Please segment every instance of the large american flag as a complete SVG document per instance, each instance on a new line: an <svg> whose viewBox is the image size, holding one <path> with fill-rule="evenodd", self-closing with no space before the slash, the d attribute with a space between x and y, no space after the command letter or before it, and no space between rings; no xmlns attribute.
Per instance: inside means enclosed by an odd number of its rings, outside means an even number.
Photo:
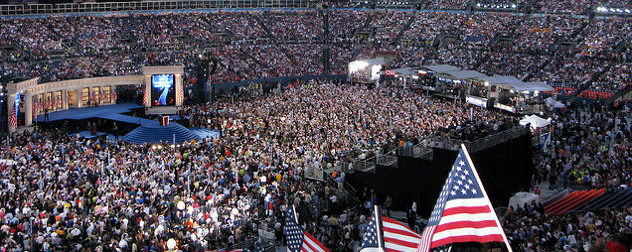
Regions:
<svg viewBox="0 0 632 252"><path fill-rule="evenodd" d="M411 252L416 250L421 239L420 236L405 225L395 220L375 213L379 212L379 209L376 209L364 235L362 242L362 248L361 252L377 251L400 252ZM383 234L379 231L379 230L383 230Z"/></svg>
<svg viewBox="0 0 632 252"><path fill-rule="evenodd" d="M287 240L287 250L291 252L296 252L300 251L309 252L330 252L324 245L305 230L298 224L296 213L293 205L289 207L286 213L286 223L283 231L286 236Z"/></svg>
<svg viewBox="0 0 632 252"><path fill-rule="evenodd" d="M426 252L434 248L452 243L469 242L485 243L490 242L504 242L508 250L512 251L492 206L468 154L463 144L460 150L433 210L427 226L422 234L422 238L417 251Z"/></svg>

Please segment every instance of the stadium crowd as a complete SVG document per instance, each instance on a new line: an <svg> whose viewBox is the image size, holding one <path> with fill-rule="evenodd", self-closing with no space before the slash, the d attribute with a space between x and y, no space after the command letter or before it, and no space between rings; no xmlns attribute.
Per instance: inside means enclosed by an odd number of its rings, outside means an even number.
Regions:
<svg viewBox="0 0 632 252"><path fill-rule="evenodd" d="M511 74L527 81L546 81L553 85L613 93L630 84L629 76L612 74L631 61L625 52L629 50L630 23L625 17L595 18L550 14L530 15L483 13L456 13L436 10L432 12L411 12L395 10L377 10L373 16L366 10L330 10L320 11L212 12L207 13L133 14L125 16L94 16L3 19L0 37L15 48L0 62L0 74L18 79L39 76L42 82L98 76L137 74L143 65L153 65L165 63L180 63L185 65L185 80L189 83L194 77L200 54L215 59L219 62L208 83L217 83L283 76L322 74L328 69L330 73L345 74L350 59L370 58L385 54L395 56L389 67L415 67L431 64L451 64L464 69L477 70L486 74ZM324 20L328 20L330 46L322 45L325 39ZM324 52L330 53L328 66L324 65L326 59Z"/></svg>
<svg viewBox="0 0 632 252"><path fill-rule="evenodd" d="M211 104L186 107L191 126L220 130L222 137L177 145L133 145L128 143L85 139L50 130L13 134L0 153L0 248L4 251L146 251L165 251L168 239L175 238L183 251L227 248L261 234L257 230L271 231L278 245L282 244L283 211L290 205L296 205L308 230L327 246L338 251L354 251L367 227L370 205L383 203L367 188L358 198L332 183L305 179L315 168L334 168L337 161L352 161L391 151L399 143L444 138L468 139L486 131L486 125L515 125L512 117L474 107L433 98L395 87L373 90L363 86L318 81L293 85L285 91L256 96L240 96L237 100L221 99ZM0 63L0 75L25 78L39 76L42 82L98 76L136 74L142 65L183 63L188 81L194 78L197 58L203 53L219 60L210 84L291 75L318 74L325 70L322 56L324 31L321 11L262 14L245 12L112 16L1 19L0 37L18 48ZM351 58L373 57L383 51L397 51L392 67L447 63L490 74L510 74L529 81L540 80L577 88L584 85L591 89L613 92L630 84L629 51L622 42L630 38L630 25L625 18L596 19L555 15L529 16L502 14L466 14L443 12L402 13L395 11L378 11L372 17L364 10L329 11L332 43L330 62L333 73L344 74ZM630 120L625 113L609 111L599 106L582 106L558 114L551 147L536 157L537 170L534 183L547 179L552 187L582 186L615 188L632 184L630 149ZM616 247L615 241L629 250L632 209L611 209L554 216L546 214L539 204L509 210L503 223L514 249L524 251L594 251L598 246ZM584 13L590 1L581 1L570 6L553 1L537 2L536 10L553 13ZM430 5L442 9L464 9L467 1L435 1ZM343 170L334 179L344 181Z"/></svg>
<svg viewBox="0 0 632 252"><path fill-rule="evenodd" d="M167 239L176 238L184 251L225 248L257 235L259 230L278 230L288 203L300 206L300 212L313 227L315 235L332 248L342 245L340 251L351 251L360 239L371 204L378 203L374 193L364 192L362 208L340 186L305 179L305 174L319 168L333 167L337 161L364 158L386 151L392 143L430 135L440 129L465 125L471 120L506 120L506 116L477 108L473 118L467 117L468 105L451 103L398 88L383 88L376 92L364 86L315 81L296 85L283 92L274 92L261 97L243 96L234 101L228 98L205 106L190 106L186 112L193 126L215 128L221 132L220 138L172 146L164 145L135 145L122 142L86 139L56 131L26 132L12 135L2 152L0 223L2 246L7 251L30 250L32 245L36 250L113 251L117 249L128 251L164 250Z"/></svg>

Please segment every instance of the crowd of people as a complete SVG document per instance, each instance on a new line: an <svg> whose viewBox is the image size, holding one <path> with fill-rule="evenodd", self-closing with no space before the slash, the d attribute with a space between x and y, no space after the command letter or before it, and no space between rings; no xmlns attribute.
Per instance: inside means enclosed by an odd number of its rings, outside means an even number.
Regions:
<svg viewBox="0 0 632 252"><path fill-rule="evenodd" d="M0 154L0 239L3 250L10 251L30 250L121 251L165 250L167 240L174 238L183 251L226 248L267 232L274 233L277 247L283 244L282 228L285 209L293 204L311 232L328 247L340 251L355 251L367 227L371 206L385 203L367 188L361 195L352 195L336 184L305 179L314 169L334 167L338 161L347 162L390 151L393 143L445 138L469 140L488 131L498 131L516 124L515 118L470 105L434 98L400 87L386 87L376 90L364 86L324 81L292 84L283 91L270 89L266 92L249 92L230 99L222 98L211 104L189 106L185 110L190 126L210 128L222 132L219 138L174 145L137 145L101 139L86 139L56 131L26 131L2 140L6 146ZM537 170L533 184L547 179L553 187L592 186L598 188L615 188L632 183L630 151L630 120L625 113L607 111L602 107L594 105L570 110L556 117L554 137L548 150L536 155ZM541 204L510 210L504 217L504 226L513 248L529 251L554 250L587 251L605 239L629 246L629 209L612 209L552 216L543 212ZM340 170L336 176L343 182L345 170Z"/></svg>
<svg viewBox="0 0 632 252"><path fill-rule="evenodd" d="M452 103L399 88L370 89L366 86L319 81L292 85L283 92L233 97L202 106L198 104L185 109L192 126L213 128L221 132L221 137L176 145L137 145L101 139L86 139L56 131L40 131L15 134L3 142L7 147L1 150L0 239L3 250L84 251L131 251L164 250L168 239L175 238L183 251L225 248L258 235L259 230L275 232L282 224L284 210L290 205L295 205L314 234L331 248L340 247L339 251L351 251L357 246L366 227L371 204L377 203L375 194L367 190L362 198L351 195L335 184L306 180L304 174L309 170L332 167L337 161L362 158L386 151L390 143L428 136L443 128L457 127L467 122L493 118L506 121L507 116L475 107L474 119L468 116L469 105ZM344 178L342 169L337 177Z"/></svg>
<svg viewBox="0 0 632 252"><path fill-rule="evenodd" d="M478 107L425 96L399 86L373 90L365 86L323 81L295 84L283 91L257 93L184 108L190 126L212 128L222 133L220 138L174 145L139 145L69 136L57 131L23 132L2 140L5 147L0 152L0 248L4 251L117 251L165 251L167 240L174 238L183 251L226 248L260 235L259 230L274 232L277 245L282 245L283 215L288 206L296 206L308 230L328 247L338 251L355 251L367 226L371 205L381 203L376 194L367 189L360 195L352 195L333 183L305 179L312 170L388 152L399 142L417 142L432 138L472 139L515 124L515 118ZM528 81L547 81L569 87L614 92L631 84L630 52L625 43L630 37L630 24L626 18L594 19L556 15L541 16L477 13L376 11L375 16L360 10L328 10L331 47L324 46L324 13L316 11L258 13L243 12L3 19L0 39L17 50L1 56L0 75L24 78L39 76L42 82L99 76L137 74L143 65L184 64L186 82L192 83L200 55L218 60L209 79L211 84L283 76L321 74L325 70L323 51L330 51L330 73L344 74L352 58L370 58L386 52L394 57L391 67L449 64L489 74L513 75ZM626 112L611 111L595 104L560 112L554 119L554 137L547 150L537 154L534 183L547 180L552 188L580 186L614 188L632 185L631 122ZM516 251L588 251L600 246L617 246L603 240L615 241L629 250L632 212L627 208L550 216L538 204L508 211L503 225ZM545 12L583 13L592 0L563 7L553 0L537 4ZM434 1L430 4L446 9L463 9L467 1ZM343 170L335 179L344 180Z"/></svg>
<svg viewBox="0 0 632 252"><path fill-rule="evenodd" d="M309 10L296 11L236 12L206 12L179 14L132 14L125 16L88 16L3 19L0 35L6 45L16 48L4 56L0 68L0 75L21 79L39 76L41 82L100 76L137 74L143 65L172 64L185 64L185 83L195 78L200 54L219 62L208 80L210 84L273 77L330 73L346 74L348 61L369 58L386 54L395 58L387 67L417 67L430 64L451 64L464 69L476 70L489 75L514 75L526 81L541 81L573 87L613 93L631 83L626 74L617 75L629 62L630 23L625 17L595 18L551 14L537 15L448 12L444 11L418 12L395 10L377 10L373 15L368 10L330 9L325 11ZM328 20L328 40L331 45L325 45L325 20ZM328 63L324 53L329 53Z"/></svg>

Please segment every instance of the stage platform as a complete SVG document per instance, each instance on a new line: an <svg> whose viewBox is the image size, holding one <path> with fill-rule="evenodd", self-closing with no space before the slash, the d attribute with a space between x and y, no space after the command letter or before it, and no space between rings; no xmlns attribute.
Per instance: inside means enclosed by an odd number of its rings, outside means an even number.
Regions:
<svg viewBox="0 0 632 252"><path fill-rule="evenodd" d="M133 103L120 103L122 104L108 105L95 107L75 108L62 111L54 112L49 113L49 121L44 120L46 115L42 114L37 117L37 123L46 122L53 122L59 120L81 120L91 118L97 118L136 124L143 124L152 122L152 120L126 115L123 114L133 112L131 110L145 108Z"/></svg>
<svg viewBox="0 0 632 252"><path fill-rule="evenodd" d="M140 116L144 116L144 107L131 103L121 103L123 104L109 105L94 107L78 108L49 113L49 120L45 120L45 115L39 115L37 118L37 125L46 128L55 128L74 136L78 134L84 138L94 138L102 135L106 135L108 140L115 140L115 133L119 134L121 140L138 143L173 142L173 137L175 134L177 142L194 140L198 141L204 139L217 139L221 135L218 131L200 128L186 128L177 123L179 115L170 116L171 122L169 126L160 126L156 120L152 120L140 117L130 116L133 114ZM98 121L97 129L98 135L91 135L89 130L85 131L87 124ZM112 131L116 122L119 131L116 132Z"/></svg>

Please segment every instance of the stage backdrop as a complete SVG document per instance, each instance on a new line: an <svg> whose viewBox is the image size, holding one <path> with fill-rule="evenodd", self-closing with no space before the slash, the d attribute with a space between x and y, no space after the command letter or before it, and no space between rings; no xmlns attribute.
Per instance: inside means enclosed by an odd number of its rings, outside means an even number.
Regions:
<svg viewBox="0 0 632 252"><path fill-rule="evenodd" d="M379 203L382 204L388 193L393 199L393 209L406 211L413 201L418 201L418 214L425 218L429 217L452 165L458 153L454 151L443 149L434 149L434 157L431 161L409 157L399 156L398 168L377 166L375 173L356 172L347 176L347 180L360 194L365 187L374 189L378 195ZM501 144L470 154L484 186L494 207L507 206L510 198L514 192L528 190L534 169L531 145L531 135L527 134Z"/></svg>

